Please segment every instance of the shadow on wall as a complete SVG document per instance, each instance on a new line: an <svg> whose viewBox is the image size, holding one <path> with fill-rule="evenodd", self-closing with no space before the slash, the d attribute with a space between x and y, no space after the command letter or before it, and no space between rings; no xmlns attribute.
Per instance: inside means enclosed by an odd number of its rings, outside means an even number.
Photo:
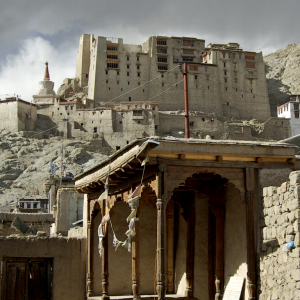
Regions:
<svg viewBox="0 0 300 300"><path fill-rule="evenodd" d="M53 122L51 118L48 116L40 114L37 115L37 120L35 125L35 131L44 131L50 129L48 128L53 128L53 129L46 132L45 135L58 135L57 124Z"/></svg>
<svg viewBox="0 0 300 300"><path fill-rule="evenodd" d="M271 116L273 117L277 117L277 105L281 105L287 102L290 94L290 87L286 85L282 84L280 80L272 79L267 79L267 84L269 96L269 100L271 112ZM267 69L270 67L266 66L266 73L268 72ZM285 91L287 92L283 92L283 90Z"/></svg>

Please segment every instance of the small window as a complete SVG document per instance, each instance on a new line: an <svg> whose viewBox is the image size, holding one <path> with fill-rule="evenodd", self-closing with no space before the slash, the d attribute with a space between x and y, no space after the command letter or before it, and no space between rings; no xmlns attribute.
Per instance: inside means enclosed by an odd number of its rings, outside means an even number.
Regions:
<svg viewBox="0 0 300 300"><path fill-rule="evenodd" d="M197 76L194 76L195 79L197 79Z"/></svg>
<svg viewBox="0 0 300 300"><path fill-rule="evenodd" d="M224 67L226 67L226 63L224 63Z"/></svg>
<svg viewBox="0 0 300 300"><path fill-rule="evenodd" d="M120 150L121 147L120 146L116 146L116 150Z"/></svg>
<svg viewBox="0 0 300 300"><path fill-rule="evenodd" d="M224 71L224 75L227 75L227 71Z"/></svg>
<svg viewBox="0 0 300 300"><path fill-rule="evenodd" d="M229 106L229 102L227 102L227 106Z"/></svg>
<svg viewBox="0 0 300 300"><path fill-rule="evenodd" d="M119 75L119 71L117 71L117 75Z"/></svg>
<svg viewBox="0 0 300 300"><path fill-rule="evenodd" d="M94 127L94 133L97 133L97 127Z"/></svg>
<svg viewBox="0 0 300 300"><path fill-rule="evenodd" d="M194 127L194 122L191 122L189 123L190 127Z"/></svg>
<svg viewBox="0 0 300 300"><path fill-rule="evenodd" d="M138 82L138 86L140 86L140 82Z"/></svg>
<svg viewBox="0 0 300 300"><path fill-rule="evenodd" d="M127 56L127 61L129 61L129 56Z"/></svg>
<svg viewBox="0 0 300 300"><path fill-rule="evenodd" d="M139 64L137 67L138 71L140 68Z"/></svg>
<svg viewBox="0 0 300 300"><path fill-rule="evenodd" d="M56 109L59 110L59 108Z"/></svg>
<svg viewBox="0 0 300 300"><path fill-rule="evenodd" d="M117 81L117 84L119 84L119 81Z"/></svg>
<svg viewBox="0 0 300 300"><path fill-rule="evenodd" d="M155 125L155 129L157 130L158 129L158 125Z"/></svg>
<svg viewBox="0 0 300 300"><path fill-rule="evenodd" d="M164 74L162 74L161 77L164 78Z"/></svg>
<svg viewBox="0 0 300 300"><path fill-rule="evenodd" d="M108 83L108 80L106 80L106 83Z"/></svg>
<svg viewBox="0 0 300 300"><path fill-rule="evenodd" d="M131 68L129 67L131 66L127 65L127 69Z"/></svg>
<svg viewBox="0 0 300 300"><path fill-rule="evenodd" d="M209 90L209 85L208 88Z"/></svg>
<svg viewBox="0 0 300 300"><path fill-rule="evenodd" d="M143 91L144 92L145 92L144 88Z"/></svg>
<svg viewBox="0 0 300 300"><path fill-rule="evenodd" d="M122 121L119 121L119 124L122 124Z"/></svg>
<svg viewBox="0 0 300 300"><path fill-rule="evenodd" d="M109 89L110 91L110 86Z"/></svg>
<svg viewBox="0 0 300 300"><path fill-rule="evenodd" d="M62 113L59 114L62 115Z"/></svg>
<svg viewBox="0 0 300 300"><path fill-rule="evenodd" d="M137 56L137 61L139 61L139 56Z"/></svg>
<svg viewBox="0 0 300 300"><path fill-rule="evenodd" d="M108 74L108 71L106 69L106 74Z"/></svg>
<svg viewBox="0 0 300 300"><path fill-rule="evenodd" d="M128 82L128 85L130 85L130 82Z"/></svg>
<svg viewBox="0 0 300 300"><path fill-rule="evenodd" d="M221 53L223 54L223 58L225 58L225 53Z"/></svg>
<svg viewBox="0 0 300 300"><path fill-rule="evenodd" d="M131 101L131 97L129 97L129 101Z"/></svg>
<svg viewBox="0 0 300 300"><path fill-rule="evenodd" d="M228 83L227 82L227 78L224 78L224 82Z"/></svg>
<svg viewBox="0 0 300 300"><path fill-rule="evenodd" d="M129 144L129 141L126 141L126 144Z"/></svg>
<svg viewBox="0 0 300 300"><path fill-rule="evenodd" d="M140 77L140 73L137 73L138 77Z"/></svg>
<svg viewBox="0 0 300 300"><path fill-rule="evenodd" d="M206 121L205 120L205 118L202 118L202 122Z"/></svg>
<svg viewBox="0 0 300 300"><path fill-rule="evenodd" d="M164 83L162 83L162 86L164 86Z"/></svg>
<svg viewBox="0 0 300 300"><path fill-rule="evenodd" d="M127 72L127 76L129 76L129 72Z"/></svg>
<svg viewBox="0 0 300 300"><path fill-rule="evenodd" d="M299 111L295 111L294 114L295 114L295 118L299 118Z"/></svg>
<svg viewBox="0 0 300 300"><path fill-rule="evenodd" d="M155 106L154 107L153 105L152 110L155 110Z"/></svg>

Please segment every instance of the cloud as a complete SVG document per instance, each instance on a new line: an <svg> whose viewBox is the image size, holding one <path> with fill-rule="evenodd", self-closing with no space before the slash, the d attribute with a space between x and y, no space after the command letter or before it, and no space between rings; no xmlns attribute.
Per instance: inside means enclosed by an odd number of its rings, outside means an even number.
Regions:
<svg viewBox="0 0 300 300"><path fill-rule="evenodd" d="M60 47L56 48L48 41L40 37L28 38L22 42L17 54L11 55L7 55L5 60L0 63L1 70L0 75L0 98L4 99L6 94L11 96L12 94L21 95L21 98L27 101L31 101L32 95L36 93L38 89L38 82L43 80L44 71L45 67L44 62L49 61L49 67L51 80L55 82L55 90L57 90L63 79L67 77L75 77L75 72L77 48L69 46L67 42Z"/></svg>

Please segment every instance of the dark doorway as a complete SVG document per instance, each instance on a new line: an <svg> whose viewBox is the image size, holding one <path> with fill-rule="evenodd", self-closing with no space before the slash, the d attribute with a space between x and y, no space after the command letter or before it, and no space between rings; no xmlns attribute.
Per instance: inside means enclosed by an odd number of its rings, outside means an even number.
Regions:
<svg viewBox="0 0 300 300"><path fill-rule="evenodd" d="M11 300L51 300L52 298L52 259L42 258L4 258L1 263L2 287L2 299Z"/></svg>

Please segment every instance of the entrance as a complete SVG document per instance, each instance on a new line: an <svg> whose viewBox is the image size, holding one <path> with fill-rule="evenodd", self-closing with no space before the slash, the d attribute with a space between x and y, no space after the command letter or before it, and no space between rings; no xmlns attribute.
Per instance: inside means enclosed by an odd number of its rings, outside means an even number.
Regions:
<svg viewBox="0 0 300 300"><path fill-rule="evenodd" d="M42 258L4 258L1 263L2 289L2 299L11 300L52 300L52 259Z"/></svg>

